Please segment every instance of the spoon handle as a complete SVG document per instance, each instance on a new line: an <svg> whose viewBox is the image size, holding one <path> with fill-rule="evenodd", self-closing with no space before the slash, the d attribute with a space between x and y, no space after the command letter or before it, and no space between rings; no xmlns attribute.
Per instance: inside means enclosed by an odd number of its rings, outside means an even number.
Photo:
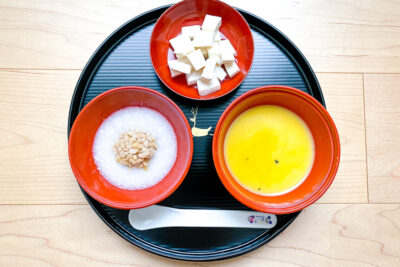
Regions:
<svg viewBox="0 0 400 267"><path fill-rule="evenodd" d="M273 228L277 222L277 217L273 214L252 211L230 210L215 210L193 209L178 209L155 205L149 207L130 211L129 216L129 223L136 229L141 230L145 230L168 227L211 227L234 228L265 228L263 229Z"/></svg>

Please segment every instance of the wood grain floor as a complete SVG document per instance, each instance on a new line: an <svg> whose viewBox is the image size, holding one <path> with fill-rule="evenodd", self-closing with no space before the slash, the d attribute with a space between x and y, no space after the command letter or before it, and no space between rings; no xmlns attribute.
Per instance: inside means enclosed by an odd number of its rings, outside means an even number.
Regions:
<svg viewBox="0 0 400 267"><path fill-rule="evenodd" d="M88 206L73 176L68 163L66 134L68 110L74 87L81 71L91 54L112 31L129 19L150 9L171 3L165 0L143 1L93 1L26 1L0 0L0 266L265 266L400 266L400 127L398 121L400 114L400 1L386 0L344 1L247 1L233 0L228 3L260 16L284 32L303 52L317 73L327 104L327 108L337 124L342 146L342 160L336 179L326 194L314 205L306 209L285 232L265 246L251 253L226 261L203 263L189 263L165 259L143 251L127 243L106 226Z"/></svg>

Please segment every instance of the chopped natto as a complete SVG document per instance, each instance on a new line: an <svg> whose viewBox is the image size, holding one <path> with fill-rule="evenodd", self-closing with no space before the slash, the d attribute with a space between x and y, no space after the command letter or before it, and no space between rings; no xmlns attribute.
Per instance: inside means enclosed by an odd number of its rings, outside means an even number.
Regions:
<svg viewBox="0 0 400 267"><path fill-rule="evenodd" d="M113 148L115 152L117 161L122 164L129 167L134 167L147 169L148 164L149 160L153 157L157 149L157 145L154 136L142 130L133 129L135 130L129 130L123 133L121 133L117 141L114 145Z"/></svg>

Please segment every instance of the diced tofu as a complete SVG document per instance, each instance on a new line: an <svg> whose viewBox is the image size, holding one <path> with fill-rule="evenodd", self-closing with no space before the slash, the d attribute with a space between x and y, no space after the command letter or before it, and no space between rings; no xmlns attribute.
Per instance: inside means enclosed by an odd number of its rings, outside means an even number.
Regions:
<svg viewBox="0 0 400 267"><path fill-rule="evenodd" d="M229 51L223 50L221 48L221 59L224 64L227 63L234 62L235 58L233 54Z"/></svg>
<svg viewBox="0 0 400 267"><path fill-rule="evenodd" d="M219 29L221 25L222 20L221 17L209 15L207 14L205 17L205 18L202 25L202 30L205 31L217 32Z"/></svg>
<svg viewBox="0 0 400 267"><path fill-rule="evenodd" d="M222 67L218 66L216 66L215 69L215 75L218 79L218 80L222 82L225 78L227 74L226 73Z"/></svg>
<svg viewBox="0 0 400 267"><path fill-rule="evenodd" d="M187 57L189 60L194 69L197 71L204 67L205 65L205 60L202 53L200 49L196 49L196 50L188 54Z"/></svg>
<svg viewBox="0 0 400 267"><path fill-rule="evenodd" d="M221 41L221 36L220 32L216 32L214 37L214 41Z"/></svg>
<svg viewBox="0 0 400 267"><path fill-rule="evenodd" d="M225 39L220 41L220 46L229 51L233 54L236 55L236 51L228 39Z"/></svg>
<svg viewBox="0 0 400 267"><path fill-rule="evenodd" d="M200 31L196 33L193 41L193 45L196 47L210 47L213 45L214 41L214 32L202 31Z"/></svg>
<svg viewBox="0 0 400 267"><path fill-rule="evenodd" d="M223 63L220 57L220 56L214 54L210 54L208 58L215 58L217 66L218 65L222 65Z"/></svg>
<svg viewBox="0 0 400 267"><path fill-rule="evenodd" d="M208 55L209 54L213 55L217 55L219 56L221 52L220 49L220 47L219 42L214 42L213 46L209 48L207 48Z"/></svg>
<svg viewBox="0 0 400 267"><path fill-rule="evenodd" d="M173 48L175 53L179 53L185 55L189 53L194 50L194 47L189 37L182 35L177 36L177 37L170 39L170 43Z"/></svg>
<svg viewBox="0 0 400 267"><path fill-rule="evenodd" d="M202 25L185 26L181 28L181 34L169 40L177 59L175 60L168 60L168 64L172 77L185 74L186 80L189 86L197 84L198 93L201 97L218 91L221 87L221 82L229 76L231 78L241 71L235 61L236 51L228 39L221 40L222 35L219 31L222 21L221 17L206 14Z"/></svg>
<svg viewBox="0 0 400 267"><path fill-rule="evenodd" d="M200 49L202 53L204 58L206 59L208 57L207 48L208 47L198 47L194 49ZM192 43L194 47L195 47L194 43L195 44L193 40Z"/></svg>
<svg viewBox="0 0 400 267"><path fill-rule="evenodd" d="M207 58L208 57L207 48L203 47L202 48L198 48L200 49L202 53L204 58Z"/></svg>
<svg viewBox="0 0 400 267"><path fill-rule="evenodd" d="M193 85L197 83L197 80L199 80L201 76L201 71L193 71L192 73L188 74L186 74L186 78L188 86Z"/></svg>
<svg viewBox="0 0 400 267"><path fill-rule="evenodd" d="M222 40L220 43L220 45L221 59L223 63L232 62L235 60L234 55L230 47L229 41L227 42L224 41L226 40Z"/></svg>
<svg viewBox="0 0 400 267"><path fill-rule="evenodd" d="M170 68L171 76L173 78L182 74L184 74L182 72L174 70Z"/></svg>
<svg viewBox="0 0 400 267"><path fill-rule="evenodd" d="M191 64L189 60L186 56L179 53L177 54L176 55L176 56L179 62L182 62L191 66Z"/></svg>
<svg viewBox="0 0 400 267"><path fill-rule="evenodd" d="M200 25L192 25L194 26L190 26L182 27L181 31L182 33L182 35L189 37L191 39L193 39L196 33L200 31L201 29L200 30Z"/></svg>
<svg viewBox="0 0 400 267"><path fill-rule="evenodd" d="M237 72L238 74L240 70L239 68L235 62L230 62L232 63L225 63L224 65L226 70L228 74L231 78L237 74Z"/></svg>
<svg viewBox="0 0 400 267"><path fill-rule="evenodd" d="M222 61L220 55L221 54L220 49L219 42L214 42L214 45L210 48L207 49L209 58L215 58L216 60L216 64L221 65L222 63Z"/></svg>
<svg viewBox="0 0 400 267"><path fill-rule="evenodd" d="M182 62L191 66L191 64L188 58L186 56L180 59L177 60L181 62Z"/></svg>
<svg viewBox="0 0 400 267"><path fill-rule="evenodd" d="M200 96L204 96L215 92L219 90L220 88L220 83L216 77L215 77L210 80L205 80L199 79L197 82L197 84L198 92Z"/></svg>
<svg viewBox="0 0 400 267"><path fill-rule="evenodd" d="M181 53L175 53L176 58L179 60L184 59L182 58L186 58L186 55L185 55Z"/></svg>
<svg viewBox="0 0 400 267"><path fill-rule="evenodd" d="M181 62L178 60L169 60L168 63L170 69L181 72L186 74L190 74L191 70L191 66L188 64Z"/></svg>
<svg viewBox="0 0 400 267"><path fill-rule="evenodd" d="M206 60L205 68L204 68L202 73L201 76L202 79L211 80L214 76L215 75L214 72L216 64L216 59L212 57Z"/></svg>

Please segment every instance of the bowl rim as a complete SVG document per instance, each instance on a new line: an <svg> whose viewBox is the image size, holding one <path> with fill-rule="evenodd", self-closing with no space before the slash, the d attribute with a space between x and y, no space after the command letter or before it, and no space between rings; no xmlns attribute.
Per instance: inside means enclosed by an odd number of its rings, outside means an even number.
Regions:
<svg viewBox="0 0 400 267"><path fill-rule="evenodd" d="M279 85L269 85L267 86L261 86L250 90L235 99L225 110L221 116L215 128L212 145L212 153L214 165L221 181L230 194L243 204L255 210L263 212L268 212L278 214L285 214L299 211L307 207L317 201L328 189L332 183L337 173L340 161L340 140L338 132L334 122L327 110L315 98L301 90L289 86ZM318 109L327 124L332 137L331 141L333 149L333 159L330 163L330 167L325 176L324 180L314 192L308 197L296 204L283 207L268 207L252 200L235 189L231 184L228 178L226 178L221 169L220 162L224 160L218 156L217 149L219 141L220 132L222 125L234 107L243 100L253 95L264 92L272 92L274 91L288 93L301 98Z"/></svg>
<svg viewBox="0 0 400 267"><path fill-rule="evenodd" d="M170 196L181 184L185 178L190 168L193 156L193 139L191 133L191 129L185 115L176 103L166 96L159 92L149 88L138 86L123 86L121 87L117 87L106 91L98 95L88 102L80 111L75 119L70 132L68 140L68 148L69 162L74 175L80 187L90 196L101 203L110 207L120 209L134 209L147 207L163 200ZM92 105L107 95L120 91L126 91L124 90L138 91L142 91L151 93L161 97L169 103L173 108L177 110L180 116L183 120L186 126L187 131L190 137L189 140L189 158L185 169L182 175L177 181L173 187L163 195L157 197L141 205L138 205L134 203L128 204L120 204L113 201L110 201L106 198L93 192L90 188L80 182L84 179L78 171L76 167L73 163L73 157L71 152L72 146L72 140L76 131L76 123L80 118L85 110L89 109ZM136 190L130 190L118 188L122 190L134 192Z"/></svg>
<svg viewBox="0 0 400 267"><path fill-rule="evenodd" d="M182 97L190 100L201 101L210 101L214 100L219 99L231 93L241 85L247 77L252 67L254 59L254 52L255 48L253 35L251 34L251 41L253 49L252 49L250 65L243 78L240 82L225 93L219 96L214 97L210 98L201 98L201 96L194 98L180 93L176 91L172 88L167 85L161 77L158 69L154 66L154 62L152 54L152 48L151 43L155 34L154 30L157 26L161 20L169 11L173 9L177 6L189 1L199 1L197 0L184 0L174 4L165 10L162 14L157 20L155 24L150 37L149 46L149 51L151 63L153 68L159 79L169 90L178 95ZM216 2L231 9L233 14L234 13L243 19L245 23L247 30L251 33L251 29L247 21L243 16L237 9L230 5L222 1L218 0L203 0L203 2ZM188 84L187 87L191 87Z"/></svg>

